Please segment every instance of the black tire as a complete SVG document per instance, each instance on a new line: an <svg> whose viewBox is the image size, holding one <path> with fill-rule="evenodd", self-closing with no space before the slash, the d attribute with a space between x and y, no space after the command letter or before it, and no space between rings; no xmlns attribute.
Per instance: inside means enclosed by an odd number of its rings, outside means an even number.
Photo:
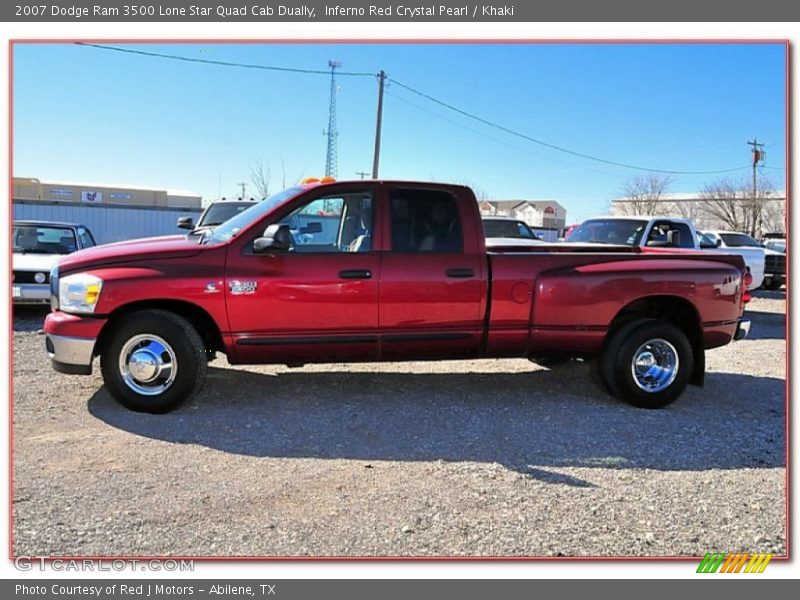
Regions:
<svg viewBox="0 0 800 600"><path fill-rule="evenodd" d="M529 357L529 361L540 366L548 368L553 368L568 363L571 359L571 357L566 355L542 355L540 356L535 356Z"/></svg>
<svg viewBox="0 0 800 600"><path fill-rule="evenodd" d="M126 407L134 411L159 414L169 412L184 403L200 390L205 380L207 369L207 353L201 338L193 326L185 319L171 312L162 310L145 310L128 315L113 326L108 343L101 356L101 370L106 387L114 398ZM154 352L165 359L164 364L169 365L168 373L174 368L174 378L170 381L155 380L151 388L133 378L132 383L126 382L120 363L120 355L124 351L127 356L133 349L161 342L147 342L148 335L167 344L163 352ZM146 388L152 395L137 392L133 387ZM128 343L137 338L147 338L138 345ZM161 346L153 345L156 350L161 350ZM130 382L132 376L130 371L127 376Z"/></svg>
<svg viewBox="0 0 800 600"><path fill-rule="evenodd" d="M603 379L612 395L636 407L653 409L665 407L679 397L686 388L693 369L694 357L691 345L686 335L677 327L669 323L654 319L639 319L624 325L613 333L605 345L600 358L600 372ZM662 349L666 364L676 354L677 360L672 363L673 367L655 371L663 375L663 380L648 382L645 374L640 375L645 380L642 385L652 384L653 390L644 389L639 384L635 375L634 359L637 355L644 360L657 360L655 349Z"/></svg>

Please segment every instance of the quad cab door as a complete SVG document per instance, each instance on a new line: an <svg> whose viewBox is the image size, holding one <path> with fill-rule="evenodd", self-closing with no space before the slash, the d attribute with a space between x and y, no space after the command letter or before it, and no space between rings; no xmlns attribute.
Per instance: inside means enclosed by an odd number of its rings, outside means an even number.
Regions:
<svg viewBox="0 0 800 600"><path fill-rule="evenodd" d="M374 187L360 185L353 189L325 187L289 209L291 213L276 216L275 222L288 225L291 232L291 246L289 252L281 254L253 254L251 238L237 252L233 247L229 253L225 285L230 326L235 348L235 362L270 362L289 363L376 360L378 356L378 313L380 262L379 254L375 249L380 240L375 228L377 204Z"/></svg>
<svg viewBox="0 0 800 600"><path fill-rule="evenodd" d="M380 303L381 360L397 360L468 357L477 355L481 346L486 292L486 257L482 242L482 231L475 231L477 210L471 195L419 186L389 185L385 191L384 251L381 272Z"/></svg>

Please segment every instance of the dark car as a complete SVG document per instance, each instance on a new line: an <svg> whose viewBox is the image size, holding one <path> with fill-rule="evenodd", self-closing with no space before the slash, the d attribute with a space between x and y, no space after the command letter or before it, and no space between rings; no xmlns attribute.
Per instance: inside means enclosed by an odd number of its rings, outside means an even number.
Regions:
<svg viewBox="0 0 800 600"><path fill-rule="evenodd" d="M538 237L533 231L525 222L518 219L503 217L492 217L484 216L482 219L483 227L486 238L521 239L540 241Z"/></svg>

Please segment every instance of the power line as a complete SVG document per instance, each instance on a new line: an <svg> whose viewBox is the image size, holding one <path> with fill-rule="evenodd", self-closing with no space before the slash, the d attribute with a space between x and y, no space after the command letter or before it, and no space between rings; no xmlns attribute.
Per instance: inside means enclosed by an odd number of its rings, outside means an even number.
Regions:
<svg viewBox="0 0 800 600"><path fill-rule="evenodd" d="M469 112L423 92L392 78L392 82L408 91L439 105L490 127L548 148L578 157L614 166L648 172L678 175L702 175L727 173L747 169L749 165L726 169L703 171L688 171L657 169L606 159L577 151L553 144L514 130Z"/></svg>
<svg viewBox="0 0 800 600"><path fill-rule="evenodd" d="M541 146L577 157L613 166L641 171L674 175L705 175L729 173L749 168L749 165L726 169L699 171L684 171L652 168L603 158L563 147L520 132L464 110L392 78L384 76L398 86L429 101L490 127ZM205 59L162 53L152 52L85 42L75 42L75 44L99 49L155 58L218 66L303 74L330 75L330 70L312 69ZM355 77L379 77L376 73L352 71L337 71L337 75Z"/></svg>
<svg viewBox="0 0 800 600"><path fill-rule="evenodd" d="M84 42L75 42L75 44L105 50L156 58L211 65L219 66L293 73L321 75L330 75L330 70L296 68L270 65L234 62L205 59L131 49ZM376 73L348 71L337 71L337 75L357 77L375 77Z"/></svg>
<svg viewBox="0 0 800 600"><path fill-rule="evenodd" d="M390 96L404 103L443 121L490 140L518 151L529 153L533 155L562 165L567 168L556 171L559 172L577 170L586 170L595 173L612 177L619 177L620 173L613 173L585 166L580 166L540 154L529 147L524 147L496 137L452 119L448 118L443 115L428 109L397 94L391 92L387 89L385 93Z"/></svg>

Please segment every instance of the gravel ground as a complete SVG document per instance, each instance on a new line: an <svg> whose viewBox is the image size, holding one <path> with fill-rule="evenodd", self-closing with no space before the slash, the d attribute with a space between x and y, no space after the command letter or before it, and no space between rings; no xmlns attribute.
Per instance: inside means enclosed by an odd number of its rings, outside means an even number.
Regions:
<svg viewBox="0 0 800 600"><path fill-rule="evenodd" d="M307 366L298 370L272 366L237 368L220 358L210 364L208 383L197 400L173 413L159 416L130 413L111 400L99 377L71 377L52 372L43 353L43 338L36 334L45 313L40 309L19 309L14 321L14 546L16 555L141 556L145 555L246 556L652 556L701 555L711 550L785 553L785 293L761 291L748 307L754 325L750 339L709 352L706 388L691 388L676 403L661 411L636 410L601 393L591 381L588 366L577 361L548 371L523 360Z"/></svg>

